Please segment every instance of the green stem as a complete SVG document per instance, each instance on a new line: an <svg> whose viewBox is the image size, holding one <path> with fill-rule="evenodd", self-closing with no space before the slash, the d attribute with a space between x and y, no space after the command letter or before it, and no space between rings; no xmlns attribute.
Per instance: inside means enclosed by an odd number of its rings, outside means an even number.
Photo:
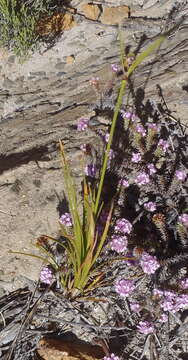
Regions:
<svg viewBox="0 0 188 360"><path fill-rule="evenodd" d="M125 89L127 81L126 80L122 80L120 89L116 105L115 106L113 118L110 133L109 140L107 146L107 148L105 154L102 168L99 185L96 199L94 211L95 215L97 214L99 205L100 198L104 181L105 174L106 172L109 155L110 148L111 146L115 128L119 112L122 102Z"/></svg>

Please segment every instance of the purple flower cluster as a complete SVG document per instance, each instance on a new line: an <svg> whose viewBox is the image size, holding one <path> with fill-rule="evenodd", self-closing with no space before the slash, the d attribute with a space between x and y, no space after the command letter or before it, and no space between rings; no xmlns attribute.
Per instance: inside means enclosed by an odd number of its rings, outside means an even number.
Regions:
<svg viewBox="0 0 188 360"><path fill-rule="evenodd" d="M133 112L122 110L121 109L121 114L123 118L123 119L128 120L126 119L131 119L133 123L135 121L136 117L136 116Z"/></svg>
<svg viewBox="0 0 188 360"><path fill-rule="evenodd" d="M182 310L186 308L188 308L188 294L182 294L178 295L178 294L172 291L164 290L165 291L158 289L154 289L154 293L156 296L156 294L161 297L160 305L164 312L165 311L169 311L173 313Z"/></svg>
<svg viewBox="0 0 188 360"><path fill-rule="evenodd" d="M162 149L165 154L168 149L169 147L169 145L168 141L164 140L165 139L160 139L158 143L158 146Z"/></svg>
<svg viewBox="0 0 188 360"><path fill-rule="evenodd" d="M175 294L173 295L169 295L164 297L163 301L161 302L161 306L164 311L170 311L174 313L185 308L188 308L188 296L187 294L183 294L179 295Z"/></svg>
<svg viewBox="0 0 188 360"><path fill-rule="evenodd" d="M88 123L89 119L87 118L81 118L78 120L77 129L79 131L85 131L87 129L88 125Z"/></svg>
<svg viewBox="0 0 188 360"><path fill-rule="evenodd" d="M159 126L156 124L152 122L148 122L147 124L148 128L154 130L156 133L159 129Z"/></svg>
<svg viewBox="0 0 188 360"><path fill-rule="evenodd" d="M130 303L130 307L133 312L138 313L141 309L140 304L135 302L136 303L131 302L133 303Z"/></svg>
<svg viewBox="0 0 188 360"><path fill-rule="evenodd" d="M108 132L107 131L104 137L105 144L106 143L108 143L110 137L110 133Z"/></svg>
<svg viewBox="0 0 188 360"><path fill-rule="evenodd" d="M179 181L185 181L187 176L186 172L182 170L177 170L175 173L175 175Z"/></svg>
<svg viewBox="0 0 188 360"><path fill-rule="evenodd" d="M115 154L113 150L114 149L110 149L108 157L108 165L107 166L109 170L110 166L111 160L115 158Z"/></svg>
<svg viewBox="0 0 188 360"><path fill-rule="evenodd" d="M61 224L67 227L71 227L72 225L72 220L70 214L71 213L67 213L67 212L65 213L61 216L59 220Z"/></svg>
<svg viewBox="0 0 188 360"><path fill-rule="evenodd" d="M124 218L121 218L117 220L115 224L115 232L119 232L123 234L128 234L130 233L132 229L132 225L128 220Z"/></svg>
<svg viewBox="0 0 188 360"><path fill-rule="evenodd" d="M143 334L146 335L150 334L154 332L154 327L153 323L146 321L140 321L137 327L138 331Z"/></svg>
<svg viewBox="0 0 188 360"><path fill-rule="evenodd" d="M146 252L143 252L140 259L140 264L144 273L151 274L153 274L160 266L160 265L155 256L152 256Z"/></svg>
<svg viewBox="0 0 188 360"><path fill-rule="evenodd" d="M162 313L159 319L159 322L164 323L168 321L168 315L164 313Z"/></svg>
<svg viewBox="0 0 188 360"><path fill-rule="evenodd" d="M184 289L188 289L188 277L187 277L183 279L182 279L180 283L183 290Z"/></svg>
<svg viewBox="0 0 188 360"><path fill-rule="evenodd" d="M111 64L111 68L112 72L117 73L121 70L120 66L117 64Z"/></svg>
<svg viewBox="0 0 188 360"><path fill-rule="evenodd" d="M144 127L140 124L137 124L136 127L136 131L144 137L146 136L146 131Z"/></svg>
<svg viewBox="0 0 188 360"><path fill-rule="evenodd" d="M145 172L140 172L137 176L135 180L135 181L137 184L139 186L148 184L150 181L149 175Z"/></svg>
<svg viewBox="0 0 188 360"><path fill-rule="evenodd" d="M131 161L135 163L137 163L141 161L141 154L139 153L132 153L132 156Z"/></svg>
<svg viewBox="0 0 188 360"><path fill-rule="evenodd" d="M154 212L156 209L156 203L149 201L151 202L144 203L144 208L149 211L152 212Z"/></svg>
<svg viewBox="0 0 188 360"><path fill-rule="evenodd" d="M50 285L52 282L53 274L51 269L47 266L43 268L40 273L40 281L46 284Z"/></svg>
<svg viewBox="0 0 188 360"><path fill-rule="evenodd" d="M178 217L178 219L179 223L180 223L186 227L188 227L188 214L184 213Z"/></svg>
<svg viewBox="0 0 188 360"><path fill-rule="evenodd" d="M83 143L85 144L81 144L80 148L82 152L83 151L85 154L87 150L87 144Z"/></svg>
<svg viewBox="0 0 188 360"><path fill-rule="evenodd" d="M123 251L127 250L127 238L126 236L122 236L114 235L112 238L111 243L110 241L110 246L112 250L116 251L118 253L125 252Z"/></svg>
<svg viewBox="0 0 188 360"><path fill-rule="evenodd" d="M115 290L119 295L123 297L127 297L134 291L135 287L134 281L133 280L125 279L120 279L116 281L115 286Z"/></svg>
<svg viewBox="0 0 188 360"><path fill-rule="evenodd" d="M122 178L119 183L119 185L125 188L128 188L129 187L129 183L128 180L127 180L123 178Z"/></svg>
<svg viewBox="0 0 188 360"><path fill-rule="evenodd" d="M105 360L120 360L120 359L117 355L116 357L114 353L111 353L110 356L106 356L102 359Z"/></svg>
<svg viewBox="0 0 188 360"><path fill-rule="evenodd" d="M155 174L157 170L156 169L154 165L155 164L150 163L146 165L148 166L147 167L150 175L151 175Z"/></svg>
<svg viewBox="0 0 188 360"><path fill-rule="evenodd" d="M95 165L96 164L91 164L93 163L89 164L85 167L85 175L91 177L93 177L93 179L96 175L97 169Z"/></svg>

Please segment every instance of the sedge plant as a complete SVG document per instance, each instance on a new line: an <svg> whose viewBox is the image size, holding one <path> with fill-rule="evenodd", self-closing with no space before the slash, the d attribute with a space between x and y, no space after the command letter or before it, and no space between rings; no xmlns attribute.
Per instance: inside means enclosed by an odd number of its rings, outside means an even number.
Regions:
<svg viewBox="0 0 188 360"><path fill-rule="evenodd" d="M61 230L64 241L57 240L49 236L43 236L38 240L36 245L43 252L43 256L39 256L28 254L27 255L42 259L46 263L50 264L54 271L59 273L60 284L71 298L82 295L86 296L94 289L103 285L106 281L104 273L104 262L100 260L100 255L108 235L114 204L113 198L108 209L107 219L101 233L98 228L98 225L101 212L103 209L102 193L105 176L117 120L120 110L128 79L145 58L157 49L165 39L168 34L166 33L157 38L148 48L135 58L133 62L127 69L121 82L119 93L115 107L111 126L109 139L107 145L99 177L98 185L93 188L85 176L83 183L83 197L81 202L82 212L80 215L79 209L80 203L77 196L77 192L68 162L65 155L64 146L60 140L60 150L64 177L65 185L65 190L72 222L72 226L68 228L61 223ZM57 244L64 249L63 262L59 264L56 259L51 247L50 242ZM122 54L122 65L124 60ZM16 252L20 254L24 253Z"/></svg>

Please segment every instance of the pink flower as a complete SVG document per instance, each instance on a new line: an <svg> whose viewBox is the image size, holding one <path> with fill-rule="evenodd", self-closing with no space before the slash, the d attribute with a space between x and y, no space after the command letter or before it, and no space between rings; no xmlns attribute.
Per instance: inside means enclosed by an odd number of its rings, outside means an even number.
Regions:
<svg viewBox="0 0 188 360"><path fill-rule="evenodd" d="M110 149L109 153L108 157L109 156L108 161L108 165L107 166L109 170L110 166L111 160L115 158L115 151L114 153L113 149Z"/></svg>
<svg viewBox="0 0 188 360"><path fill-rule="evenodd" d="M80 148L84 153L87 151L87 143L86 145L85 143L81 145Z"/></svg>
<svg viewBox="0 0 188 360"><path fill-rule="evenodd" d="M182 294L178 296L177 297L175 303L175 311L183 310L184 308L188 308L188 294Z"/></svg>
<svg viewBox="0 0 188 360"><path fill-rule="evenodd" d="M157 132L159 129L159 127L157 126L158 125L152 122L150 123L148 122L147 124L149 129L151 129Z"/></svg>
<svg viewBox="0 0 188 360"><path fill-rule="evenodd" d="M93 164L88 164L85 168L85 175L90 177L94 177L96 176L96 172L97 170L95 165Z"/></svg>
<svg viewBox="0 0 188 360"><path fill-rule="evenodd" d="M133 153L132 156L131 161L135 163L137 163L141 161L141 154L139 153Z"/></svg>
<svg viewBox="0 0 188 360"><path fill-rule="evenodd" d="M164 152L165 153L169 147L169 144L166 140L160 139L158 143L158 146L160 146Z"/></svg>
<svg viewBox="0 0 188 360"><path fill-rule="evenodd" d="M124 234L128 234L130 233L132 229L132 225L129 221L124 218L121 218L117 220L115 226L115 232L120 232Z"/></svg>
<svg viewBox="0 0 188 360"><path fill-rule="evenodd" d="M110 356L106 356L102 359L105 360L120 360L120 359L117 355L116 357L114 353L111 353Z"/></svg>
<svg viewBox="0 0 188 360"><path fill-rule="evenodd" d="M120 296L125 297L129 296L130 293L134 291L135 287L134 281L133 280L123 279L119 279L118 281L117 279L115 286L115 290Z"/></svg>
<svg viewBox="0 0 188 360"><path fill-rule="evenodd" d="M164 313L160 315L162 316L159 318L159 322L164 323L168 321L168 315Z"/></svg>
<svg viewBox="0 0 188 360"><path fill-rule="evenodd" d="M163 290L156 288L154 288L153 293L155 295L157 295L161 297L162 295L163 297L164 291Z"/></svg>
<svg viewBox="0 0 188 360"><path fill-rule="evenodd" d="M144 208L149 211L152 212L156 210L156 204L155 203L150 201L151 202L144 203Z"/></svg>
<svg viewBox="0 0 188 360"><path fill-rule="evenodd" d="M146 131L142 125L141 124L137 124L139 125L136 125L136 131L142 135L144 138L146 135Z"/></svg>
<svg viewBox="0 0 188 360"><path fill-rule="evenodd" d="M69 213L64 213L60 218L59 220L61 224L65 226L70 227L72 226L72 222L71 217Z"/></svg>
<svg viewBox="0 0 188 360"><path fill-rule="evenodd" d="M128 120L126 119L131 119L133 123L135 121L136 117L136 116L133 112L129 111L126 111L122 110L120 111L123 118L123 119Z"/></svg>
<svg viewBox="0 0 188 360"><path fill-rule="evenodd" d="M138 174L135 180L135 181L139 186L148 184L150 181L150 179L147 173L146 172L142 172Z"/></svg>
<svg viewBox="0 0 188 360"><path fill-rule="evenodd" d="M155 174L157 170L156 169L154 165L155 164L149 163L147 166L147 167L149 171L150 176L151 175Z"/></svg>
<svg viewBox="0 0 188 360"><path fill-rule="evenodd" d="M157 260L155 256L152 256L146 252L143 252L140 259L140 264L144 273L151 274L153 274L160 266L160 265Z"/></svg>
<svg viewBox="0 0 188 360"><path fill-rule="evenodd" d="M112 72L115 72L116 73L120 71L121 69L119 65L117 64L111 64L111 68Z"/></svg>
<svg viewBox="0 0 188 360"><path fill-rule="evenodd" d="M49 284L49 286L52 282L53 274L51 269L47 266L43 268L40 273L40 281L46 284Z"/></svg>
<svg viewBox="0 0 188 360"><path fill-rule="evenodd" d="M180 283L183 290L184 289L188 289L188 277L187 277L183 279L182 279Z"/></svg>
<svg viewBox="0 0 188 360"><path fill-rule="evenodd" d="M112 238L111 243L110 241L110 246L112 250L116 251L118 253L125 252L123 251L127 250L127 238L126 236L122 236L114 235Z"/></svg>
<svg viewBox="0 0 188 360"><path fill-rule="evenodd" d="M80 118L78 121L77 130L80 131L85 131L87 129L88 125L88 123L89 119L87 118Z"/></svg>
<svg viewBox="0 0 188 360"><path fill-rule="evenodd" d="M170 311L174 313L188 307L188 294L185 294L177 295L177 293L170 291L164 291L164 295L163 300L162 300L160 305L163 310L166 311Z"/></svg>
<svg viewBox="0 0 188 360"><path fill-rule="evenodd" d="M126 188L130 187L129 186L129 182L125 179L121 179L120 181L120 185Z"/></svg>
<svg viewBox="0 0 188 360"><path fill-rule="evenodd" d="M111 133L107 132L104 137L104 141L107 143L108 143L110 135L110 134Z"/></svg>
<svg viewBox="0 0 188 360"><path fill-rule="evenodd" d="M121 185L126 188L129 187L129 182L127 180L123 179L121 181Z"/></svg>
<svg viewBox="0 0 188 360"><path fill-rule="evenodd" d="M185 180L187 176L185 171L178 170L175 172L175 176L176 176L178 180L182 181L186 181Z"/></svg>
<svg viewBox="0 0 188 360"><path fill-rule="evenodd" d="M178 217L178 221L185 226L188 227L188 214L184 213Z"/></svg>
<svg viewBox="0 0 188 360"><path fill-rule="evenodd" d="M151 322L145 321L140 321L137 327L138 331L146 335L147 335L154 332L154 326Z"/></svg>
<svg viewBox="0 0 188 360"><path fill-rule="evenodd" d="M140 303L130 303L130 306L131 310L135 312L136 313L138 313L141 309L140 305L138 304Z"/></svg>

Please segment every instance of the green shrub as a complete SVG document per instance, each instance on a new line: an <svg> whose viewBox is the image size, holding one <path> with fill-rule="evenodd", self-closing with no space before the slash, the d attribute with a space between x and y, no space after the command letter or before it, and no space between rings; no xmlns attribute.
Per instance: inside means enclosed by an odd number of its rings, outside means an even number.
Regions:
<svg viewBox="0 0 188 360"><path fill-rule="evenodd" d="M35 0L31 1L9 0L0 0L0 25L1 29L0 36L0 46L7 47L13 50L16 55L25 59L34 49L35 51L39 43L40 37L36 30L36 25L38 21L41 16L50 16L54 10L56 6L52 4L54 1L46 0L40 0L42 1Z"/></svg>

